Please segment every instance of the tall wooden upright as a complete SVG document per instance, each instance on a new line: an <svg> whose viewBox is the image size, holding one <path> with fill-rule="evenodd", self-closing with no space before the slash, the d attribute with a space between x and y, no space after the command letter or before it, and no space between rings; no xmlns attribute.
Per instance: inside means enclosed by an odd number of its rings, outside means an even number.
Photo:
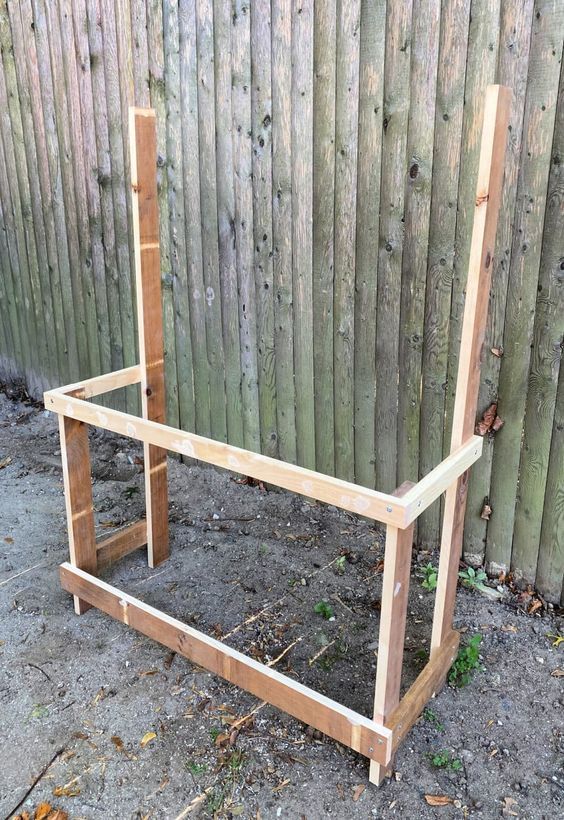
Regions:
<svg viewBox="0 0 564 820"><path fill-rule="evenodd" d="M144 418L165 424L164 348L161 298L159 228L156 171L156 127L155 112L150 109L140 109L131 107L129 113L132 194L138 330L141 377L142 412ZM167 451L145 442L144 449L148 559L152 568L169 556L168 517Z"/></svg>
<svg viewBox="0 0 564 820"><path fill-rule="evenodd" d="M500 205L511 98L511 91L507 87L492 85L486 91L482 136L463 325L452 429L451 453L462 445L474 434L476 419L482 351L486 327L497 223ZM468 483L468 470L447 489L443 522L439 568L431 647L431 657L438 652L452 630L459 564L461 554Z"/></svg>

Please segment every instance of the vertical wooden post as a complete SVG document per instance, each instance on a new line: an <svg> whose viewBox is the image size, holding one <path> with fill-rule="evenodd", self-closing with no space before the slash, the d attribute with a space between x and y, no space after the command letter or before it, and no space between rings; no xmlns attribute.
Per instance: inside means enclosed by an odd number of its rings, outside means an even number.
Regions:
<svg viewBox="0 0 564 820"><path fill-rule="evenodd" d="M69 545L71 564L87 572L96 574L97 560L91 484L91 473L87 424L69 417L59 416L59 425ZM74 606L76 614L83 614L91 605L74 595Z"/></svg>
<svg viewBox="0 0 564 820"><path fill-rule="evenodd" d="M451 453L463 444L474 434L480 377L481 355L486 326L496 231L501 195L511 96L510 88L492 85L487 88L486 95L476 198L458 371L451 443ZM443 522L440 558L431 647L431 657L435 654L451 631L456 593L459 562L461 554L468 482L468 471L447 489Z"/></svg>
<svg viewBox="0 0 564 820"><path fill-rule="evenodd" d="M142 372L141 387L143 417L161 423L165 423L164 351L160 277L159 227L156 170L156 122L154 110L131 107L129 113L132 201L136 281L136 293L140 363ZM154 567L167 558L169 553L168 520L167 457L166 450L144 443L145 484L148 556L149 566Z"/></svg>
<svg viewBox="0 0 564 820"><path fill-rule="evenodd" d="M414 529L414 523L402 530L389 524L386 529L386 537L382 596L374 709L374 721L385 725L388 717L399 703L403 656ZM371 783L379 786L387 775L391 775L391 770L381 764L371 760L369 778ZM406 480L393 494L401 498L414 484Z"/></svg>

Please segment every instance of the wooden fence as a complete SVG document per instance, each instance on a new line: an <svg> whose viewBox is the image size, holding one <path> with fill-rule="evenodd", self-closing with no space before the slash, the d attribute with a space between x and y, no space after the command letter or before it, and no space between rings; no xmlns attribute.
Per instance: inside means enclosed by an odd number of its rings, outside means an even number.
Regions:
<svg viewBox="0 0 564 820"><path fill-rule="evenodd" d="M466 558L495 570L510 567L555 602L561 598L564 569L564 370L560 370L564 331L564 86L562 70L564 3L554 0L287 0L0 0L0 374L4 379L25 378L32 392L135 363L127 106L153 106L157 113L168 416L170 423L386 491L431 469L448 449L469 248L484 89L492 81L511 86L514 95L480 399L482 411L496 399L504 427L486 437L484 456L472 472L465 536ZM419 542L437 545L440 508L436 503L419 522ZM481 516L486 498L492 510L489 520ZM134 410L135 396L122 400Z"/></svg>

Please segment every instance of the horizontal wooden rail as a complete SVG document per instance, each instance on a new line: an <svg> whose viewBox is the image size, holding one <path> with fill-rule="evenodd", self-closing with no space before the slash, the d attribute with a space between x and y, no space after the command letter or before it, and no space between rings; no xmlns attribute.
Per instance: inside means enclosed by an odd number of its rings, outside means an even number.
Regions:
<svg viewBox="0 0 564 820"><path fill-rule="evenodd" d="M145 519L141 519L130 524L96 543L97 555L97 566L99 570L129 553L147 544L147 524Z"/></svg>
<svg viewBox="0 0 564 820"><path fill-rule="evenodd" d="M192 628L68 563L63 563L60 568L61 583L64 589L91 605L184 656L193 662L246 690L367 757L386 765L391 757L392 732L359 714L267 666Z"/></svg>
<svg viewBox="0 0 564 820"><path fill-rule="evenodd" d="M482 445L481 437L473 437L423 479L403 498L380 492L275 459L122 412L97 405L68 394L68 387L44 393L46 407L62 415L187 456L255 478L358 514L404 529L480 456ZM70 387L75 391L87 384L89 390L97 389L94 385L96 379Z"/></svg>
<svg viewBox="0 0 564 820"><path fill-rule="evenodd" d="M63 415L205 462L265 481L302 495L307 496L368 517L403 528L406 520L406 511L398 498L272 458L125 413L93 404L64 394L61 389L45 392L45 404L47 408Z"/></svg>
<svg viewBox="0 0 564 820"><path fill-rule="evenodd" d="M76 396L79 398L88 398L100 395L117 389L135 384L141 382L141 369L139 365L136 365L106 374L101 375L59 388L57 392Z"/></svg>
<svg viewBox="0 0 564 820"><path fill-rule="evenodd" d="M481 456L483 447L483 438L479 436L472 436L464 444L444 459L441 463L425 476L404 496L403 501L407 509L408 524L415 521L418 516L459 478Z"/></svg>
<svg viewBox="0 0 564 820"><path fill-rule="evenodd" d="M458 632L452 631L450 635L445 639L440 649L427 664L386 721L386 727L393 731L393 750L394 754L402 740L417 720L428 702L442 687L451 666L457 654L460 637Z"/></svg>

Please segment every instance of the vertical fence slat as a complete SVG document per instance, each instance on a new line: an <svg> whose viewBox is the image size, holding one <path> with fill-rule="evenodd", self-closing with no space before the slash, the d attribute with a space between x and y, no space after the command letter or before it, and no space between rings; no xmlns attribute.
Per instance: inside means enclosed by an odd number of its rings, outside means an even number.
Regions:
<svg viewBox="0 0 564 820"><path fill-rule="evenodd" d="M465 298L465 292L475 205L474 200L480 145L480 124L483 119L483 110L486 86L495 81L499 35L500 0L474 0L471 7L464 101L465 99L461 149L452 291L450 307L448 362L446 383L445 422L445 434L443 442L443 455L447 454L450 444L452 422Z"/></svg>
<svg viewBox="0 0 564 820"><path fill-rule="evenodd" d="M314 80L313 113L313 241L312 259L313 281L313 333L315 434L316 468L326 474L334 475L335 467L334 451L333 332L334 233L335 144L336 0L314 4Z"/></svg>
<svg viewBox="0 0 564 820"><path fill-rule="evenodd" d="M402 258L399 357L398 446L398 485L408 479L414 481L418 479L422 358L427 261L431 204L434 131L441 0L414 0L412 29L410 95L407 147L407 170L405 200L405 239Z"/></svg>
<svg viewBox="0 0 564 820"><path fill-rule="evenodd" d="M24 37L19 4L9 3L8 7L10 19L10 36L17 87L25 163L24 171L25 175L24 193L29 203L28 217L32 222L35 260L34 265L37 271L36 293L39 300L39 308L43 316L43 324L45 335L43 342L45 348L48 370L43 374L50 384L57 378L60 363L55 322L47 249L47 237L43 215L41 187L39 183L39 164L34 132L34 119L31 98L31 85L28 74L24 45L25 40L32 40L31 36Z"/></svg>
<svg viewBox="0 0 564 820"><path fill-rule="evenodd" d="M502 4L500 40L496 81L513 89L510 117L510 136L505 160L504 179L504 191L498 223L488 320L484 345L478 408L480 413L498 398L498 387L501 358L491 350L501 351L503 347L503 336L512 240L513 222L521 148L525 98L534 0L520 4L506 3ZM470 472L464 542L464 558L471 565L482 565L485 554L487 523L480 515L486 498L489 498L491 473L495 438L486 435L481 459Z"/></svg>
<svg viewBox="0 0 564 820"><path fill-rule="evenodd" d="M193 1L176 7L172 2L163 5L163 19L167 122L166 157L171 270L173 279L173 296L180 425L186 429L192 419L197 433L210 435L209 386L205 339L205 321L203 313L203 290L200 197L198 165L195 11Z"/></svg>
<svg viewBox="0 0 564 820"><path fill-rule="evenodd" d="M295 406L293 314L292 271L292 167L291 163L292 151L291 123L292 111L291 83L292 63L292 0L272 0L272 68L273 122L272 134L273 144L273 270L275 294L275 328L277 416L280 458L293 463L297 458Z"/></svg>
<svg viewBox="0 0 564 820"><path fill-rule="evenodd" d="M113 369L112 340L110 329L108 305L108 295L98 169L98 162L95 129L91 126L95 119L93 100L91 68L91 58L88 39L88 24L85 5L79 0L73 0L74 47L79 65L78 76L78 98L82 123L82 145L84 153L85 195L88 217L91 248L91 256L96 296L96 308L100 350L100 366L102 372L109 372Z"/></svg>
<svg viewBox="0 0 564 820"><path fill-rule="evenodd" d="M235 0L233 5L232 26L232 102L234 181L235 205L234 226L239 286L239 312L243 426L245 447L252 450L260 450L260 425L258 401L258 390L256 306L253 257L252 145L251 104L250 17L249 5L244 0Z"/></svg>
<svg viewBox="0 0 564 820"><path fill-rule="evenodd" d="M500 369L498 413L505 423L496 438L492 469L491 505L494 511L488 524L486 558L490 569L495 572L510 566L524 414L526 401L535 304L541 254L542 234L550 164L549 160L553 136L564 31L564 7L548 2L537 2L533 22L525 114L526 122L524 132L518 185L503 344L504 353Z"/></svg>
<svg viewBox="0 0 564 820"><path fill-rule="evenodd" d="M173 280L171 269L170 238L168 219L168 183L166 165L166 113L164 71L164 53L162 7L162 0L148 0L146 8L147 16L147 46L149 94L150 105L155 109L157 129L157 193L159 205L159 240L161 255L161 282L163 313L166 401L167 422L176 427L179 423L179 406L178 379L176 369L176 348L173 294L172 290ZM183 409L188 430L194 430L194 400L193 391L186 396L187 402Z"/></svg>
<svg viewBox="0 0 564 820"><path fill-rule="evenodd" d="M272 98L271 75L271 13L269 0L257 0L251 7L251 79L252 129L253 151L252 155L255 277L257 300L257 343L259 390L259 407L261 427L261 448L263 453L274 456L278 453L277 438L274 330L274 299L272 250L273 246L272 231Z"/></svg>
<svg viewBox="0 0 564 820"><path fill-rule="evenodd" d="M334 303L333 314L334 336L334 376L335 468L336 476L354 482L355 471L354 456L354 366L355 330L354 318L355 288L355 263L358 124L359 68L360 34L359 29L361 8L359 0L337 0L336 112L335 117L335 211L334 248Z"/></svg>
<svg viewBox="0 0 564 820"><path fill-rule="evenodd" d="M28 178L16 73L6 1L0 0L0 45L3 69L0 96L0 114L5 155L12 202L22 286L22 300L27 312L27 325L30 336L29 359L29 376L33 389L40 389L44 383L49 367L45 337L45 324L42 306L40 278L31 207L31 197Z"/></svg>
<svg viewBox="0 0 564 820"><path fill-rule="evenodd" d="M313 318L312 239L311 221L313 208L313 118L312 113L313 89L313 0L292 0L292 102L291 123L292 145L292 255L294 322L294 372L296 396L296 424L297 458L299 464L310 469L315 469L315 434L313 376Z"/></svg>
<svg viewBox="0 0 564 820"><path fill-rule="evenodd" d="M553 425L564 340L564 171L561 159L564 155L564 69L561 65L560 85L551 154L551 163L544 218L544 229L535 310L523 440L519 470L519 485L517 497L512 555L512 564L527 581L534 583L540 544L543 509L547 483L551 443L553 439ZM564 553L564 542L561 538L560 545Z"/></svg>
<svg viewBox="0 0 564 820"><path fill-rule="evenodd" d="M377 384L376 362L377 266L378 262L383 108L386 3L382 0L376 3L371 0L361 0L360 43L357 189L356 218L355 346L354 357L354 439L355 476L357 483L370 487L375 487L375 462L377 458L375 440L375 408Z"/></svg>
<svg viewBox="0 0 564 820"><path fill-rule="evenodd" d="M377 389L375 429L376 447L376 486L383 491L392 491L397 485L397 435L399 347L399 331L402 255L404 235L403 223L407 124L409 111L410 37L412 6L411 0L388 6L386 25L386 46L384 80L383 143L382 147L380 241L378 261L377 315L376 328L376 381L383 389Z"/></svg>
<svg viewBox="0 0 564 820"><path fill-rule="evenodd" d="M94 122L94 136L97 162L91 173L96 176L86 184L92 187L93 197L97 186L100 203L100 212L104 258L110 342L110 357L113 369L123 367L123 353L122 328L120 314L119 273L116 250L110 156L104 63L104 55L99 0L88 0L86 9L87 39L86 47L90 66L90 81ZM123 407L122 399L116 397L115 402L118 407ZM77 16L77 23L84 25L84 18ZM89 145L89 151L94 159L94 147ZM85 105L87 110L88 100Z"/></svg>
<svg viewBox="0 0 564 820"><path fill-rule="evenodd" d="M215 98L213 4L212 0L198 0L196 5L198 104L201 221L202 231L203 291L207 354L209 373L210 426L212 438L222 441L227 440L227 426L225 400L225 363L224 359L219 270L217 192L215 138L216 127L215 114Z"/></svg>
<svg viewBox="0 0 564 820"><path fill-rule="evenodd" d="M459 178L466 64L470 7L470 0L447 0L442 7L435 113L433 171L425 299L420 430L420 454L419 473L424 476L440 462L443 454L446 378L448 363L448 336L453 273L457 194ZM438 543L440 528L440 501L436 501L418 520L418 540L422 545L433 546Z"/></svg>
<svg viewBox="0 0 564 820"><path fill-rule="evenodd" d="M236 251L234 239L234 187L231 100L231 7L222 0L214 0L215 121L216 125L216 167L219 270L220 292L216 297L221 299L222 321L224 347L227 435L229 443L242 447L244 443L241 396L241 368L238 312Z"/></svg>
<svg viewBox="0 0 564 820"><path fill-rule="evenodd" d="M549 600L557 603L561 592L564 593L564 551L562 547L564 540L564 483L562 479L562 466L564 462L564 398L564 367L561 366L553 426L548 473L546 486L539 556L536 579L537 586Z"/></svg>

